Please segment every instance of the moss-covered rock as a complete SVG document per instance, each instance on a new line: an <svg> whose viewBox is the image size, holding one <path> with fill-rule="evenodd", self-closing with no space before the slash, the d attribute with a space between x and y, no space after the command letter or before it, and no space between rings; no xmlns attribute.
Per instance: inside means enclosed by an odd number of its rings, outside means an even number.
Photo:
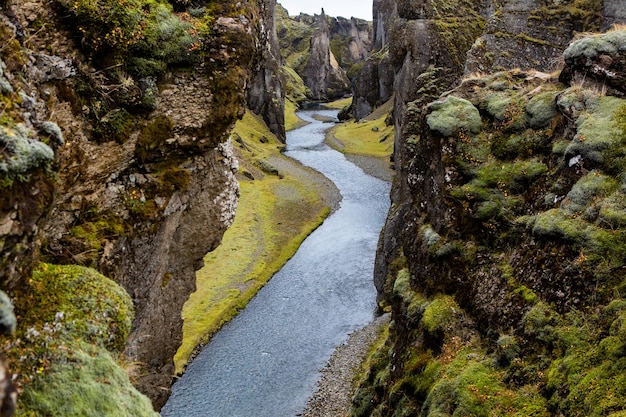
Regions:
<svg viewBox="0 0 626 417"><path fill-rule="evenodd" d="M549 76L514 70L489 75L474 74L430 105L413 99L406 107L400 135L396 139L396 161L401 177L394 185L393 208L382 235L375 279L380 298L390 306L393 319L387 344L376 354L376 373L372 372L355 397L355 415L398 415L441 416L462 415L543 416L554 415L607 415L622 412L626 398L621 374L623 346L623 301L626 255L624 159L626 131L624 99L619 94L587 83L563 84ZM399 269L389 262L403 253L406 261Z"/></svg>
<svg viewBox="0 0 626 417"><path fill-rule="evenodd" d="M124 415L155 416L150 401L133 387L126 371L118 361L123 359L120 355L130 331L133 315L133 304L127 293L117 284L92 269L82 267L40 264L29 282L29 288L15 300L15 311L18 318L19 327L14 337L4 342L4 348L17 376L16 383L20 395L17 416L59 415L78 416Z"/></svg>
<svg viewBox="0 0 626 417"><path fill-rule="evenodd" d="M107 351L86 344L76 343L63 363L54 363L45 374L35 380L23 391L19 410L16 415L26 417L46 415L58 415L78 417L97 416L154 417L160 415L153 410L149 399L138 392L132 385L128 374Z"/></svg>
<svg viewBox="0 0 626 417"><path fill-rule="evenodd" d="M0 156L0 173L4 184L17 180L25 181L28 177L28 173L49 167L54 159L54 152L49 146L35 138L33 132L21 123L13 126L0 126L0 146L2 146L2 153Z"/></svg>
<svg viewBox="0 0 626 417"><path fill-rule="evenodd" d="M481 129L482 121L478 110L467 100L453 96L449 96L441 101L432 103L429 107L431 111L426 119L430 129L448 137L463 132L470 134L475 134L479 133Z"/></svg>

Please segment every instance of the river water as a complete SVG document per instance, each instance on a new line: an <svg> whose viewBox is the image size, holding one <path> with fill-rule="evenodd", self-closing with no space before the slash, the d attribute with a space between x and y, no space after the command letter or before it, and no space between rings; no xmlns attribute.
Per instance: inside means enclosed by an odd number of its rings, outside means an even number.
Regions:
<svg viewBox="0 0 626 417"><path fill-rule="evenodd" d="M389 184L366 174L342 155L323 143L325 132L333 124L319 122L312 116L336 117L336 110L303 111L298 115L311 124L288 133L286 155L318 170L336 184L343 197L340 208L305 240L293 258L282 268L237 317L218 332L173 387L173 393L161 412L164 417L292 417L302 412L308 399L313 393L320 369L325 365L336 346L346 340L348 334L370 322L375 310L375 291L372 278L377 240L389 207Z"/></svg>

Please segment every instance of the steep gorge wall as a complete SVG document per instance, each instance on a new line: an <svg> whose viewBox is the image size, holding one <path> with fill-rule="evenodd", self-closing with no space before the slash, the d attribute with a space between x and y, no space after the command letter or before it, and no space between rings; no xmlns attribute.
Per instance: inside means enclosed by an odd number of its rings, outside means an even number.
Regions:
<svg viewBox="0 0 626 417"><path fill-rule="evenodd" d="M276 24L276 0L267 0L262 3L262 12L260 16L261 35L259 48L262 55L259 69L251 83L248 95L248 107L258 115L262 115L271 132L275 134L280 140L285 141L286 137L284 122L284 107L285 91L281 72L282 62Z"/></svg>
<svg viewBox="0 0 626 417"><path fill-rule="evenodd" d="M355 18L331 17L324 14L311 16L306 14L290 17L287 10L280 8L278 27L280 37L281 51L287 67L286 76L290 85L290 99L295 101L314 100L332 100L351 93L352 89L351 82L369 53L371 48L371 26L369 22ZM298 84L304 85L298 89Z"/></svg>
<svg viewBox="0 0 626 417"><path fill-rule="evenodd" d="M278 64L272 60L278 54L273 19L274 3L253 1L212 3L192 10L177 3L157 2L144 6L142 2L12 1L2 2L0 34L2 38L0 73L2 101L2 157L0 164L3 197L0 215L1 284L15 300L29 298L32 268L41 260L58 264L76 264L95 268L124 287L133 300L135 316L125 349L126 356L142 368L134 383L159 407L165 402L174 373L173 358L182 337L181 307L195 287L195 271L202 266L202 257L218 245L224 232L232 222L238 198L237 165L229 139L230 126L243 114L247 102L269 118L274 129L284 135L281 86L276 80ZM253 93L263 89L263 98Z"/></svg>
<svg viewBox="0 0 626 417"><path fill-rule="evenodd" d="M380 241L374 277L382 305L391 309L393 319L388 340L373 357L369 375L355 398L353 416L429 415L607 415L624 407L626 399L612 388L620 384L622 299L624 228L614 221L623 214L624 99L621 87L624 31L582 41L563 52L577 32L598 30L624 11L611 2L586 1L547 2L375 1L375 45L378 49L368 73L361 72L371 91L376 85L394 85L395 156L396 174L391 194L392 206ZM366 114L383 96L356 95L352 106ZM540 71L554 71L567 64L560 81ZM380 68L391 63L394 72L385 71L382 79L375 79Z"/></svg>

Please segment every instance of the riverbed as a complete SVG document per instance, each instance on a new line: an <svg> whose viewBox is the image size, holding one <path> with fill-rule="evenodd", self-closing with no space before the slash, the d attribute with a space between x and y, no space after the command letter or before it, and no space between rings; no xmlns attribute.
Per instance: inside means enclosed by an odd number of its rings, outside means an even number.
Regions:
<svg viewBox="0 0 626 417"><path fill-rule="evenodd" d="M328 360L336 346L346 340L348 334L370 322L374 315L376 295L372 277L377 240L389 207L389 183L369 176L339 153L323 143L326 130L333 125L317 120L337 117L335 110L302 111L299 116L311 124L288 133L286 155L319 171L335 183L343 197L339 209L305 240L295 255L272 279L234 320L217 333L174 386L172 396L161 412L164 417L286 417L299 415L313 393L321 369Z"/></svg>

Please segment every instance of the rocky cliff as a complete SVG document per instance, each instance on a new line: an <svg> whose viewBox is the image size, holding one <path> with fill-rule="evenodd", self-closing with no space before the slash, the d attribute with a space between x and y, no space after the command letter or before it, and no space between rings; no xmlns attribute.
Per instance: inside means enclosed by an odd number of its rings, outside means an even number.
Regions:
<svg viewBox="0 0 626 417"><path fill-rule="evenodd" d="M275 0L267 0L262 3L262 11L260 15L260 43L258 47L263 55L255 76L251 83L248 94L248 108L258 115L261 115L271 131L283 142L286 138L284 120L285 109L284 105L285 95L284 82L281 71L282 65L280 46L277 33L276 20L276 9L277 5Z"/></svg>
<svg viewBox="0 0 626 417"><path fill-rule="evenodd" d="M222 2L190 7L184 2L34 0L1 2L0 96L3 105L0 115L0 184L3 196L0 207L1 284L15 302L18 321L30 325L28 329L18 326L16 340L23 340L27 331L41 335L52 322L64 329L70 323L62 309L39 319L29 300L57 300L52 283L61 279L56 275L84 277L94 268L121 285L131 298L135 317L114 347L140 368L133 383L159 407L167 397L174 370L172 359L180 343L182 330L181 308L195 284L195 272L202 264L202 257L218 245L223 233L232 222L237 202L236 164L229 139L229 129L242 114L247 102L268 117L275 130L284 134L280 83L275 82L278 65L271 60L277 53L273 19L273 2ZM32 407L38 371L25 370L18 378L19 391L29 393ZM88 268L71 274L62 268L37 266L42 260L59 265L77 265ZM38 368L44 375L65 359L54 357ZM7 342L11 358L21 348L14 342ZM85 300L107 296L96 292L84 295ZM246 93L251 84L265 96ZM93 319L75 316L71 321ZM124 300L115 309L126 309ZM65 303L53 308L70 308ZM107 322L111 326L126 326Z"/></svg>
<svg viewBox="0 0 626 417"><path fill-rule="evenodd" d="M353 415L407 416L495 415L609 415L626 407L626 397L621 390L624 340L621 332L625 257L624 247L624 142L626 138L623 66L626 36L623 29L570 41L581 31L600 31L625 10L611 2L584 1L546 2L383 1L375 3L375 44L393 66L396 176L391 194L392 206L379 245L375 275L381 306L392 311L388 340L371 358L371 369L355 398ZM362 73L372 87L384 82L370 76ZM354 99L375 105L363 95Z"/></svg>
<svg viewBox="0 0 626 417"><path fill-rule="evenodd" d="M331 17L324 14L312 16L304 14L290 17L286 9L280 8L278 26L282 54L287 66L285 73L289 84L288 93L291 99L298 102L306 100L332 100L351 93L352 89L351 82L367 57L371 48L371 26L369 22L355 18Z"/></svg>

